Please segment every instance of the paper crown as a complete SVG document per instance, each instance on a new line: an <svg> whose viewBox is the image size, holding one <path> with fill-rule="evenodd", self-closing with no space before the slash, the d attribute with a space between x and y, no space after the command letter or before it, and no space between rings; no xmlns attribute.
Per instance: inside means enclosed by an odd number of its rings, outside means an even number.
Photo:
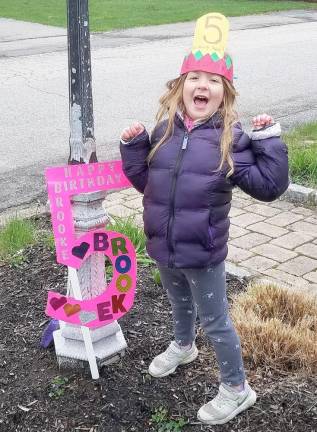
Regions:
<svg viewBox="0 0 317 432"><path fill-rule="evenodd" d="M226 17L218 13L210 13L201 17L197 20L196 25L191 53L185 57L181 69L181 75L191 71L203 71L222 75L230 81L233 79L233 66L231 57L225 53L229 29L229 23Z"/></svg>

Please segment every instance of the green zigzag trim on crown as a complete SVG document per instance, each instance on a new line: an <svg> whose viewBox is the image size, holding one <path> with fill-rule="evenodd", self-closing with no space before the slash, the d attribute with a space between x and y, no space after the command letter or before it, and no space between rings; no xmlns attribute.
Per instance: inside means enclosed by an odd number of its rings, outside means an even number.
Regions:
<svg viewBox="0 0 317 432"><path fill-rule="evenodd" d="M210 56L212 60L216 62L217 61L221 58L218 56L216 52L213 52Z"/></svg>
<svg viewBox="0 0 317 432"><path fill-rule="evenodd" d="M215 62L220 60L220 58L216 52L212 52L214 53L210 54L210 58ZM202 59L204 56L200 50L198 52L197 50L194 54L195 59L198 60Z"/></svg>
<svg viewBox="0 0 317 432"><path fill-rule="evenodd" d="M194 56L196 60L200 60L203 56L204 55L200 52L202 51L196 51L194 55Z"/></svg>
<svg viewBox="0 0 317 432"><path fill-rule="evenodd" d="M228 55L227 54L225 60L226 68L229 70L231 68L232 64L232 60L230 56ZM211 53L213 54L209 54L210 57L212 61L216 62L220 60L222 60L221 59L216 52ZM198 50L193 54L196 60L201 60L204 56L200 50ZM190 54L184 56L186 61L189 58Z"/></svg>
<svg viewBox="0 0 317 432"><path fill-rule="evenodd" d="M229 70L232 65L232 61L230 56L228 54L225 61L227 69Z"/></svg>

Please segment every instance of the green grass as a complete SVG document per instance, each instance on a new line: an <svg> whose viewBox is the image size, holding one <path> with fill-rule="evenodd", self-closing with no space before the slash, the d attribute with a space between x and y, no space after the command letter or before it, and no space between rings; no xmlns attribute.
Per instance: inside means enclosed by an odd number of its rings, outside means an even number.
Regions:
<svg viewBox="0 0 317 432"><path fill-rule="evenodd" d="M157 268L153 268L151 274L152 272L152 275L154 282L157 286L162 286L162 284L160 274L158 269Z"/></svg>
<svg viewBox="0 0 317 432"><path fill-rule="evenodd" d="M311 122L298 127L288 133L283 135L283 139L287 143L289 150L289 158L290 174L292 183L296 183L305 186L315 188L317 187L317 122Z"/></svg>
<svg viewBox="0 0 317 432"><path fill-rule="evenodd" d="M55 251L54 237L52 231L40 230L32 221L15 218L10 220L4 227L0 229L0 260L14 264L20 264L23 260L23 250L32 244L41 242L51 251ZM133 217L121 218L112 216L112 223L105 228L109 231L114 231L122 233L130 239L134 246L138 264L149 265L154 263L148 255L146 251L146 238L143 229L137 226ZM108 259L106 263L107 278L111 280L113 272L112 267Z"/></svg>
<svg viewBox="0 0 317 432"><path fill-rule="evenodd" d="M18 264L23 261L23 249L30 245L34 243L36 238L36 231L34 225L29 221L16 218L11 220L0 230L0 260L8 261L13 264Z"/></svg>
<svg viewBox="0 0 317 432"><path fill-rule="evenodd" d="M48 249L52 252L56 251L55 250L55 244L53 232L50 230L51 231L46 231L42 232L42 238L43 242Z"/></svg>
<svg viewBox="0 0 317 432"><path fill-rule="evenodd" d="M220 12L228 16L236 16L294 9L316 9L317 5L311 3L296 1L240 0L227 0L221 1L203 0L99 0L89 0L90 18L90 31L105 31L113 29L187 21L193 21L203 14L209 12ZM66 0L57 0L53 1L45 0L0 0L0 16L21 20L66 27Z"/></svg>
<svg viewBox="0 0 317 432"><path fill-rule="evenodd" d="M148 265L153 263L153 261L147 254L145 244L146 246L146 237L142 228L138 227L133 217L132 216L124 218L113 216L110 215L113 220L113 222L105 227L109 231L115 231L123 234L128 237L134 246L136 253L137 260L138 264Z"/></svg>

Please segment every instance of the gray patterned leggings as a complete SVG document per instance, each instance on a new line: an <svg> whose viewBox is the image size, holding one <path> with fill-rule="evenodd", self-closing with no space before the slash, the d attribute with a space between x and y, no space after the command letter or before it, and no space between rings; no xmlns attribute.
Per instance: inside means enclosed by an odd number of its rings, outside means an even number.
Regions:
<svg viewBox="0 0 317 432"><path fill-rule="evenodd" d="M167 294L172 307L174 322L174 329L175 341L182 346L191 344L195 339L195 323L198 310L201 326L211 341L215 351L221 375L221 382L230 385L237 385L244 382L245 376L241 352L240 341L228 313L228 304L226 292L225 265L223 261L218 265L212 267L200 269L171 269L166 267L158 266L163 286L167 290Z"/></svg>

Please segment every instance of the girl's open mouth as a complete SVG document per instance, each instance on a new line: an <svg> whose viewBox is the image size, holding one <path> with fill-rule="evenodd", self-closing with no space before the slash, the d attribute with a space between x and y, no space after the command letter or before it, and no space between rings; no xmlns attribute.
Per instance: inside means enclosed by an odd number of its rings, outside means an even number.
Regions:
<svg viewBox="0 0 317 432"><path fill-rule="evenodd" d="M194 100L194 104L197 106L202 107L206 106L208 102L208 98L205 96L195 96L193 100Z"/></svg>

